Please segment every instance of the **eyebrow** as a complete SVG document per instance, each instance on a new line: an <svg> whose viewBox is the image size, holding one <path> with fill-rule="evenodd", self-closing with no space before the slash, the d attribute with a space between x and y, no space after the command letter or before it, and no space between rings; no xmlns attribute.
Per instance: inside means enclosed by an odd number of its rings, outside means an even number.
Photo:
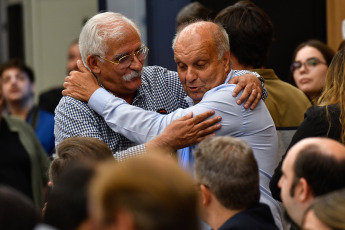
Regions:
<svg viewBox="0 0 345 230"><path fill-rule="evenodd" d="M129 53L134 53L132 52L126 52L128 53L124 53L115 55L115 58L114 56L113 60L117 60L124 56L131 54ZM143 43L140 47L139 45L139 49L138 47L134 52L138 51L139 50L144 47Z"/></svg>

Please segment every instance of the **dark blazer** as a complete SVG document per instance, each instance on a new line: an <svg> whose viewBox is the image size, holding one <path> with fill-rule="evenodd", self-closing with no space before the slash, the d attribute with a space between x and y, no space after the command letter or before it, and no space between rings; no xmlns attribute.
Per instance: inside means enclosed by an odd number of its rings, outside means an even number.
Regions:
<svg viewBox="0 0 345 230"><path fill-rule="evenodd" d="M266 204L258 203L258 204L238 213L227 220L218 230L254 230L252 229L259 230L278 230L277 225L276 227L270 208Z"/></svg>
<svg viewBox="0 0 345 230"><path fill-rule="evenodd" d="M313 106L309 108L305 114L305 118L299 127L294 135L290 144L286 152L283 156L271 179L270 184L270 189L273 197L277 200L281 201L280 194L280 190L278 187L278 182L281 176L281 169L283 161L284 160L289 149L295 144L299 141L305 138L310 137L328 137L340 141L341 137L341 125L339 120L340 114L340 110L338 104L335 104L327 106L330 119L327 117L327 113L326 106Z"/></svg>

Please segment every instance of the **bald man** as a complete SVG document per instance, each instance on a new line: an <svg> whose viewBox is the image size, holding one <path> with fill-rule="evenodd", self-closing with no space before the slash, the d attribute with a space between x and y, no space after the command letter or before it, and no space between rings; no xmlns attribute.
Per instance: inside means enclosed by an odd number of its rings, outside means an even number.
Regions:
<svg viewBox="0 0 345 230"><path fill-rule="evenodd" d="M345 188L345 146L335 140L327 138L306 138L294 145L287 154L282 166L282 176L278 185L281 189L281 198L291 221L301 227L303 216L305 211L316 197L341 188Z"/></svg>

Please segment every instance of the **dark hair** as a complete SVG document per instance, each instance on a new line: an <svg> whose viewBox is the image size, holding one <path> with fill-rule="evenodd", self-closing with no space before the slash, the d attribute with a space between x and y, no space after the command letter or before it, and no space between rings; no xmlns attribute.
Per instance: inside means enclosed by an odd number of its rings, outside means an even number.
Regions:
<svg viewBox="0 0 345 230"><path fill-rule="evenodd" d="M292 58L292 62L294 62L298 52L303 48L307 46L313 47L314 48L318 50L322 55L326 61L327 66L329 66L332 60L335 53L333 50L324 43L318 40L313 39L302 43L299 45L298 45L293 54ZM290 71L289 79L290 83L296 86L296 85L293 78L293 72Z"/></svg>
<svg viewBox="0 0 345 230"><path fill-rule="evenodd" d="M335 190L340 189L345 187L345 159L336 159L333 156L324 154L318 145L313 144L309 144L304 147L300 152L296 158L294 166L294 180L290 193L293 197L296 183L301 178L305 178L314 196L319 196Z"/></svg>
<svg viewBox="0 0 345 230"><path fill-rule="evenodd" d="M259 185L258 166L253 154L252 150L246 142L238 138L227 136L222 137L215 137L204 140L199 144L194 153L195 161L195 167L196 179L198 183L203 184L208 187L222 205L229 209L245 209L257 203L260 197Z"/></svg>
<svg viewBox="0 0 345 230"><path fill-rule="evenodd" d="M209 8L198 2L192 2L184 7L180 10L176 17L176 28L180 28L178 27L180 26L190 22L198 19L205 20L212 20L215 16L215 12L213 9Z"/></svg>
<svg viewBox="0 0 345 230"><path fill-rule="evenodd" d="M250 1L241 1L224 9L216 16L215 21L223 25L229 36L231 54L235 55L240 64L253 66L253 68L259 68L267 64L269 54L269 50L273 39L273 25L268 15L260 8Z"/></svg>
<svg viewBox="0 0 345 230"><path fill-rule="evenodd" d="M1 185L0 188L0 229L13 230L21 229L22 230L31 230L40 222L41 218L40 212L31 200L23 194L13 188Z"/></svg>
<svg viewBox="0 0 345 230"><path fill-rule="evenodd" d="M87 198L87 189L90 181L94 173L94 170L92 166L88 164L77 163L62 173L55 184L53 189L49 195L47 201L47 205L44 217L44 222L59 229L70 230L74 230L84 221L89 217L87 210L88 199Z"/></svg>
<svg viewBox="0 0 345 230"><path fill-rule="evenodd" d="M3 64L3 65L0 70L0 76L2 79L2 75L4 71L12 68L16 68L27 74L29 79L32 84L33 82L34 84L35 80L34 74L31 68L25 65L23 61L19 59L12 59Z"/></svg>

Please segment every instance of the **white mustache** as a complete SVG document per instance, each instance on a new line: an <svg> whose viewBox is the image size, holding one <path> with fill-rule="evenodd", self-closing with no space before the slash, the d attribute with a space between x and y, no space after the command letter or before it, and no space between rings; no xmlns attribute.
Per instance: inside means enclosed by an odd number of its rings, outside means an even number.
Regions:
<svg viewBox="0 0 345 230"><path fill-rule="evenodd" d="M139 76L142 75L142 70L140 71L132 71L132 72L128 74L123 76L123 80L126 81L130 81L134 78Z"/></svg>

